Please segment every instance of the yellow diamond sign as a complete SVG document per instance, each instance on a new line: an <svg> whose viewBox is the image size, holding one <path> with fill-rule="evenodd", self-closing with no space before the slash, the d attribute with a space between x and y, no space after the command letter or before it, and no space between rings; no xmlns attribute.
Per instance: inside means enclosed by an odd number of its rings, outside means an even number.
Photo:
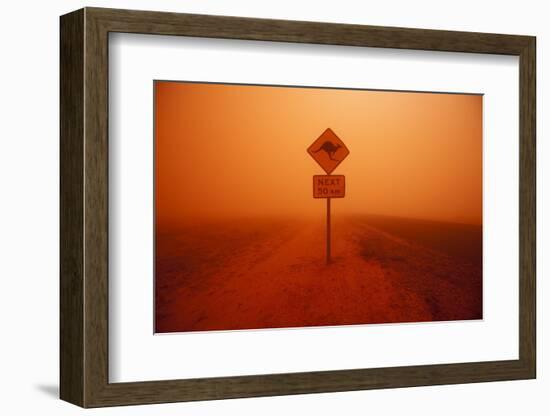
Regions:
<svg viewBox="0 0 550 416"><path fill-rule="evenodd" d="M307 151L311 156L324 170L327 174L331 174L335 169L350 153L348 149L340 138L328 127L310 146Z"/></svg>

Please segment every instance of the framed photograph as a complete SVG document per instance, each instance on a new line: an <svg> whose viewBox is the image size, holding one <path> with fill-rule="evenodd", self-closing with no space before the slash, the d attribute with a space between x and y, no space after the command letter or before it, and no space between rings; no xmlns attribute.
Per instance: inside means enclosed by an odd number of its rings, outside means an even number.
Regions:
<svg viewBox="0 0 550 416"><path fill-rule="evenodd" d="M535 66L535 37L155 12L86 8L61 16L61 211L60 398L83 407L93 407L526 379L536 377L535 288Z"/></svg>

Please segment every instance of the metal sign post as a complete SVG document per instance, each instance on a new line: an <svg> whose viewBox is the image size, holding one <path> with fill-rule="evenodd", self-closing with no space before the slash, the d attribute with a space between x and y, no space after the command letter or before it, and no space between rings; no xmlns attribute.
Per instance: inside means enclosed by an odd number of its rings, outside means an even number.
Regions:
<svg viewBox="0 0 550 416"><path fill-rule="evenodd" d="M326 208L327 212L326 223L326 261L327 265L331 263L331 198L343 198L345 195L345 175L331 175L332 171L349 155L349 151L341 139L328 127L312 144L307 150L310 155L323 169L328 175L313 175L313 198L326 198Z"/></svg>
<svg viewBox="0 0 550 416"><path fill-rule="evenodd" d="M330 210L331 206L331 198L327 198L327 216L326 231L327 235L326 242L326 263L330 265L331 259L331 214Z"/></svg>

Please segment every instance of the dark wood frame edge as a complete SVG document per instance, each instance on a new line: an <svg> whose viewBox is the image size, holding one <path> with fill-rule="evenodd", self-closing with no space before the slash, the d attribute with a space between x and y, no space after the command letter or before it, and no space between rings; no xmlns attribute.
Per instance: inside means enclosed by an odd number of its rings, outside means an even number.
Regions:
<svg viewBox="0 0 550 416"><path fill-rule="evenodd" d="M536 144L536 38L529 36L508 35L307 22L93 8L85 8L62 16L60 20L60 369L60 398L83 407L92 407L296 394L524 379L536 378L536 205ZM519 360L280 374L125 383L108 383L108 36L108 32L121 32L359 46L514 55L520 59L520 185Z"/></svg>

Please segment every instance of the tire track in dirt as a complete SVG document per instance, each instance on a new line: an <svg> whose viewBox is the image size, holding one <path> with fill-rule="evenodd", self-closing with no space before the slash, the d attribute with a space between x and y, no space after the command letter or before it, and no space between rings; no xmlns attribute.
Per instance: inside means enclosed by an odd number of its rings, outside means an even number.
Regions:
<svg viewBox="0 0 550 416"><path fill-rule="evenodd" d="M356 238L362 247L361 255L366 259L373 259L381 264L389 278L395 282L395 286L417 294L429 306L432 316L431 320L453 320L480 319L482 314L482 272L481 267L409 240L398 237L372 226L363 223L357 226L358 230Z"/></svg>

